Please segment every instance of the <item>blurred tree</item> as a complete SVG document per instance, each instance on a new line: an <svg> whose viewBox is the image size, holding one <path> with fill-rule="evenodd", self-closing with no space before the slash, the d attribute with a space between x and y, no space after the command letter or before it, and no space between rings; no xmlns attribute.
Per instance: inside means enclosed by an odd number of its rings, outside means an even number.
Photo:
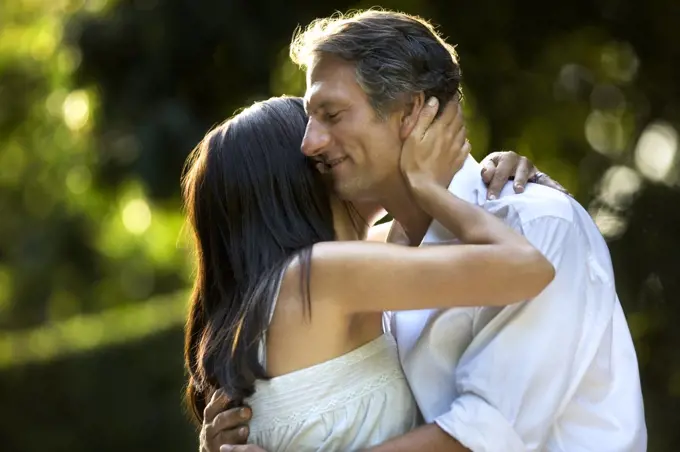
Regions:
<svg viewBox="0 0 680 452"><path fill-rule="evenodd" d="M246 104L274 95L303 93L304 77L287 59L287 45L295 27L337 10L374 5L363 2L275 2L160 0L10 0L0 4L0 340L0 398L5 406L0 423L3 450L182 450L195 448L196 436L179 406L183 380L180 330L191 269L184 248L178 182L186 155L209 128ZM581 1L559 4L489 0L463 2L392 0L381 5L431 18L458 48L464 73L470 136L477 156L508 147L526 155L570 189L590 211L610 244L619 292L634 336L642 369L651 451L680 450L677 408L680 397L680 337L672 322L678 317L680 231L678 156L680 53L680 4L671 0L632 3L613 0Z"/></svg>

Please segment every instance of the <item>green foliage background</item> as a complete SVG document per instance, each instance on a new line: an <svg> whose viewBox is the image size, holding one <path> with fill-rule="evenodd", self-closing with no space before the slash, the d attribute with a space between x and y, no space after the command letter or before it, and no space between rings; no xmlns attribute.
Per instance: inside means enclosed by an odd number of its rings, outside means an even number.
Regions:
<svg viewBox="0 0 680 452"><path fill-rule="evenodd" d="M184 158L208 128L252 101L280 94L302 94L305 79L287 60L287 44L296 26L333 11L375 6L371 3L298 1L152 0L6 0L0 3L0 402L0 447L6 451L196 451L196 435L180 404L183 382L181 331L191 274L179 197L179 179ZM634 336L643 378L650 442L649 451L680 451L680 329L674 328L679 317L680 243L680 197L677 150L680 107L680 3L673 0L626 1L612 0L557 2L490 0L451 2L440 0L391 0L380 5L431 18L452 43L457 43L465 78L466 106L474 153L480 158L489 151L510 148L530 157L587 205L610 244L619 292Z"/></svg>

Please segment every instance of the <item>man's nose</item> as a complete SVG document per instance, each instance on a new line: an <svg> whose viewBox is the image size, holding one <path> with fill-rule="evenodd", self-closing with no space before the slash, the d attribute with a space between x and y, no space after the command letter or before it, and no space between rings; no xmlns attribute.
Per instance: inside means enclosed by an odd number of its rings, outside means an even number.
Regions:
<svg viewBox="0 0 680 452"><path fill-rule="evenodd" d="M304 137L302 142L301 149L304 155L311 157L317 156L322 153L325 148L329 145L331 138L326 128L316 120L312 118L310 118L307 125Z"/></svg>

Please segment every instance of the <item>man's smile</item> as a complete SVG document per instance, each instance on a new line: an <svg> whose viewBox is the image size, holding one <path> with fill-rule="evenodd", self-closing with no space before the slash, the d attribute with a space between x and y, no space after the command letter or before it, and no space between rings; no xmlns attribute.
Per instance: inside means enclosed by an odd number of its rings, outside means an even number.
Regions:
<svg viewBox="0 0 680 452"><path fill-rule="evenodd" d="M319 162L324 165L325 170L329 171L333 169L335 167L347 160L348 158L349 157L345 156L334 158L328 158L324 156L319 159Z"/></svg>

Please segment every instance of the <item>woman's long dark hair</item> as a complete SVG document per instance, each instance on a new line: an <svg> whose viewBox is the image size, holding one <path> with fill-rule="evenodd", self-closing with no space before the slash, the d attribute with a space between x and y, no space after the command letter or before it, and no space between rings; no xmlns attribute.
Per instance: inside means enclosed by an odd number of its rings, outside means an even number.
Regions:
<svg viewBox="0 0 680 452"><path fill-rule="evenodd" d="M202 422L206 400L213 389L222 388L237 405L253 393L255 380L268 378L258 357L258 343L267 327L282 272L293 256L300 256L303 270L302 286L306 307L309 308L309 267L312 244L335 239L328 186L312 162L303 155L300 149L307 121L301 99L284 97L257 103L208 133L189 158L182 183L186 213L194 236L197 268L185 335L185 362L189 375L186 398L196 420Z"/></svg>

